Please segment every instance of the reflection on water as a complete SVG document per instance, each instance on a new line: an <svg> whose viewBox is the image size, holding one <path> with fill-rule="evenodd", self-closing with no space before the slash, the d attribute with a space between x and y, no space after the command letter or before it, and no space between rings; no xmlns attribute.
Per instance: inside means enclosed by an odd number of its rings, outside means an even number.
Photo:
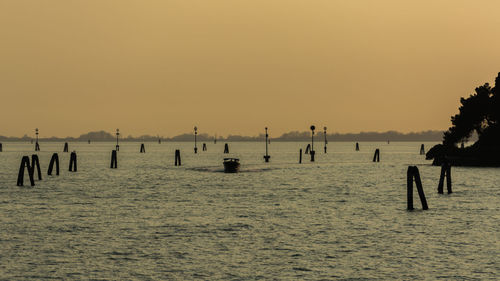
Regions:
<svg viewBox="0 0 500 281"><path fill-rule="evenodd" d="M16 182L21 156L33 154L33 145L4 142L0 159L0 276L6 280L59 278L64 279L253 279L407 279L496 279L499 271L499 239L500 174L498 168L453 168L453 194L437 195L440 168L431 166L419 153L420 143L360 143L361 151L355 152L354 143L329 143L327 155L318 150L315 163L308 162L308 155L303 155L303 164L298 164L299 148L305 149L306 144L271 142L270 147L271 163L264 163L265 143L231 143L231 154L223 154L224 144L209 144L207 152L193 153L193 145L189 143L146 143L146 153L139 153L140 143L122 143L118 155L118 169L108 169L114 143L70 143L70 151L76 150L78 157L78 173L68 173L69 153L62 153L64 143L41 143L40 161L44 178L33 187L17 187ZM417 199L414 212L406 212L406 170L409 164L419 166L430 210L423 212ZM223 157L240 157L242 173L223 174ZM61 176L46 176L48 165L53 152L60 152ZM174 149L181 149L183 167L174 167ZM376 148L380 148L380 163L371 162Z"/></svg>

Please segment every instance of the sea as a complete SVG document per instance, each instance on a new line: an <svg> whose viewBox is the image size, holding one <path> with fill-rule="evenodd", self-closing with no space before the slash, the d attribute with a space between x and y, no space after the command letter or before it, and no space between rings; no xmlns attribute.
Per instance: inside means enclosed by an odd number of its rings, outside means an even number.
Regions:
<svg viewBox="0 0 500 281"><path fill-rule="evenodd" d="M230 154L223 154L225 142L207 143L207 151L202 151L202 142L198 142L198 153L194 154L194 142L145 142L146 153L139 153L141 142L121 142L117 169L109 168L114 142L69 142L69 150L77 153L77 172L69 172L70 153L63 153L64 142L40 142L41 151L35 152L32 143L4 142L0 158L0 280L500 280L500 168L451 167L453 193L438 194L437 189L441 168L434 166L419 153L421 142L359 142L360 151L356 151L354 142L329 142L325 154L323 141L314 142L315 162L306 153L299 164L299 149L305 150L307 142L270 142L269 147L270 163L264 163L265 142L228 142ZM407 166L418 166L429 209L423 210L416 190L414 190L414 211L407 211ZM38 154L42 171L42 180L35 179L35 186L30 186L27 171L22 188L16 185L21 158ZM240 158L240 173L224 174L223 161L225 157ZM60 175L46 175L52 153L58 153L60 160ZM174 166L175 149L181 150L182 166ZM380 162L372 162L376 148L380 149ZM424 142L425 150L437 143Z"/></svg>

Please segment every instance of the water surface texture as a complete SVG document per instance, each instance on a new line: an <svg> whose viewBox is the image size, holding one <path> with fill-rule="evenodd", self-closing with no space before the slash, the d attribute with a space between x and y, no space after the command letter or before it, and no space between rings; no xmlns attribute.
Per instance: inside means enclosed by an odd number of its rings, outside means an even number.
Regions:
<svg viewBox="0 0 500 281"><path fill-rule="evenodd" d="M90 279L99 280L184 280L194 279L237 280L274 279L278 280L393 279L416 280L494 280L499 278L500 234L500 169L452 167L453 194L436 194L440 168L431 166L419 153L420 143L360 143L361 151L355 152L353 143L328 143L328 154L323 154L323 143L315 143L317 162L311 163L305 154L302 164L298 164L299 148L305 149L306 143L272 142L269 147L272 162L263 163L264 143L229 143L230 154L223 154L224 143L207 143L208 151L193 154L193 143L146 143L146 154L139 153L140 143L122 143L118 155L118 169L109 169L113 143L69 143L69 149L78 154L78 173L68 172L69 153L63 153L63 143L41 143L39 155L44 179L31 188L26 174L24 187L15 186L22 155L33 155L34 145L26 143L3 143L4 151L0 153L0 280ZM415 211L406 212L406 172L408 165L418 165L430 210L423 211L415 190ZM241 158L241 174L223 174L222 159L228 156ZM58 152L61 162L61 176L47 176L48 163L53 152ZM181 149L182 167L174 167L174 149ZM375 148L380 148L381 163L371 162ZM426 150L434 144L425 142Z"/></svg>

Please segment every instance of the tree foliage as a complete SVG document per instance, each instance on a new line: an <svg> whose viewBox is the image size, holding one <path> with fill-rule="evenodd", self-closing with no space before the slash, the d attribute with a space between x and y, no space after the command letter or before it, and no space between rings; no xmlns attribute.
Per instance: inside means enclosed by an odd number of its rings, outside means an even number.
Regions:
<svg viewBox="0 0 500 281"><path fill-rule="evenodd" d="M446 146L454 146L458 143L468 140L475 131L479 137L476 145L484 144L489 146L494 145L500 145L500 72L495 81L495 87L492 87L487 83L475 89L475 93L466 98L461 98L460 102L459 113L451 117L452 126L444 134L443 144Z"/></svg>

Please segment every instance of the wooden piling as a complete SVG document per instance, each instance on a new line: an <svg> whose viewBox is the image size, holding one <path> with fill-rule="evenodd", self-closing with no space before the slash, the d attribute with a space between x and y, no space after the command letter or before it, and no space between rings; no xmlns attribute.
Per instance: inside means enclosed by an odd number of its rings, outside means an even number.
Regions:
<svg viewBox="0 0 500 281"><path fill-rule="evenodd" d="M115 147L115 150L118 151L119 151L119 147L121 147L117 144Z"/></svg>
<svg viewBox="0 0 500 281"><path fill-rule="evenodd" d="M311 149L311 145L309 143L306 147L304 154L309 154Z"/></svg>
<svg viewBox="0 0 500 281"><path fill-rule="evenodd" d="M65 142L63 152L68 152L68 144L69 143Z"/></svg>
<svg viewBox="0 0 500 281"><path fill-rule="evenodd" d="M117 168L117 152L116 150L112 150L111 161L110 168L115 169Z"/></svg>
<svg viewBox="0 0 500 281"><path fill-rule="evenodd" d="M375 151L373 159L373 162L380 162L380 150L377 148Z"/></svg>
<svg viewBox="0 0 500 281"><path fill-rule="evenodd" d="M38 156L35 154L32 155L31 164L31 168L33 175L36 167L38 178L38 180L42 180L42 175L39 160Z"/></svg>
<svg viewBox="0 0 500 281"><path fill-rule="evenodd" d="M33 171L30 165L30 160L28 156L23 156L22 159L19 171L17 182L17 186L23 186L24 173L26 167L27 168L31 186L34 186L35 184L33 175Z"/></svg>
<svg viewBox="0 0 500 281"><path fill-rule="evenodd" d="M447 188L448 194L451 194L452 193L452 189L451 170L451 166L449 163L445 162L442 163L440 177L438 185L438 192L439 194L443 194L444 177L445 178L446 177Z"/></svg>
<svg viewBox="0 0 500 281"><path fill-rule="evenodd" d="M76 152L72 151L70 156L69 171L72 172L77 172L77 157Z"/></svg>
<svg viewBox="0 0 500 281"><path fill-rule="evenodd" d="M228 154L229 152L229 148L227 143L225 143L224 150L224 154Z"/></svg>
<svg viewBox="0 0 500 281"><path fill-rule="evenodd" d="M4 151L3 150L3 147L1 142L0 144L0 152Z"/></svg>
<svg viewBox="0 0 500 281"><path fill-rule="evenodd" d="M313 150L311 150L309 154L310 154L310 161L313 162L315 161L315 151Z"/></svg>
<svg viewBox="0 0 500 281"><path fill-rule="evenodd" d="M413 180L415 180L415 182L423 210L427 210L428 208L427 202L425 196L421 180L418 168L415 166L409 166L407 172L407 209L409 210L413 210Z"/></svg>
<svg viewBox="0 0 500 281"><path fill-rule="evenodd" d="M181 166L181 161L180 150L175 150L175 166Z"/></svg>
<svg viewBox="0 0 500 281"><path fill-rule="evenodd" d="M140 149L140 153L145 153L145 148L144 143L142 143Z"/></svg>
<svg viewBox="0 0 500 281"><path fill-rule="evenodd" d="M359 143L356 143L356 145L355 150L358 151L360 150L359 145Z"/></svg>
<svg viewBox="0 0 500 281"><path fill-rule="evenodd" d="M207 147L206 143L203 143L202 147L202 151L207 151Z"/></svg>
<svg viewBox="0 0 500 281"><path fill-rule="evenodd" d="M300 149L299 152L299 164L302 163L302 149Z"/></svg>
<svg viewBox="0 0 500 281"><path fill-rule="evenodd" d="M40 147L38 142L36 142L35 145L35 151L40 151Z"/></svg>
<svg viewBox="0 0 500 281"><path fill-rule="evenodd" d="M425 151L424 144L421 144L420 151L420 155L425 155Z"/></svg>
<svg viewBox="0 0 500 281"><path fill-rule="evenodd" d="M51 158L49 165L47 174L50 175L52 174L54 162L56 165L56 175L59 175L59 158L57 153L54 153Z"/></svg>

